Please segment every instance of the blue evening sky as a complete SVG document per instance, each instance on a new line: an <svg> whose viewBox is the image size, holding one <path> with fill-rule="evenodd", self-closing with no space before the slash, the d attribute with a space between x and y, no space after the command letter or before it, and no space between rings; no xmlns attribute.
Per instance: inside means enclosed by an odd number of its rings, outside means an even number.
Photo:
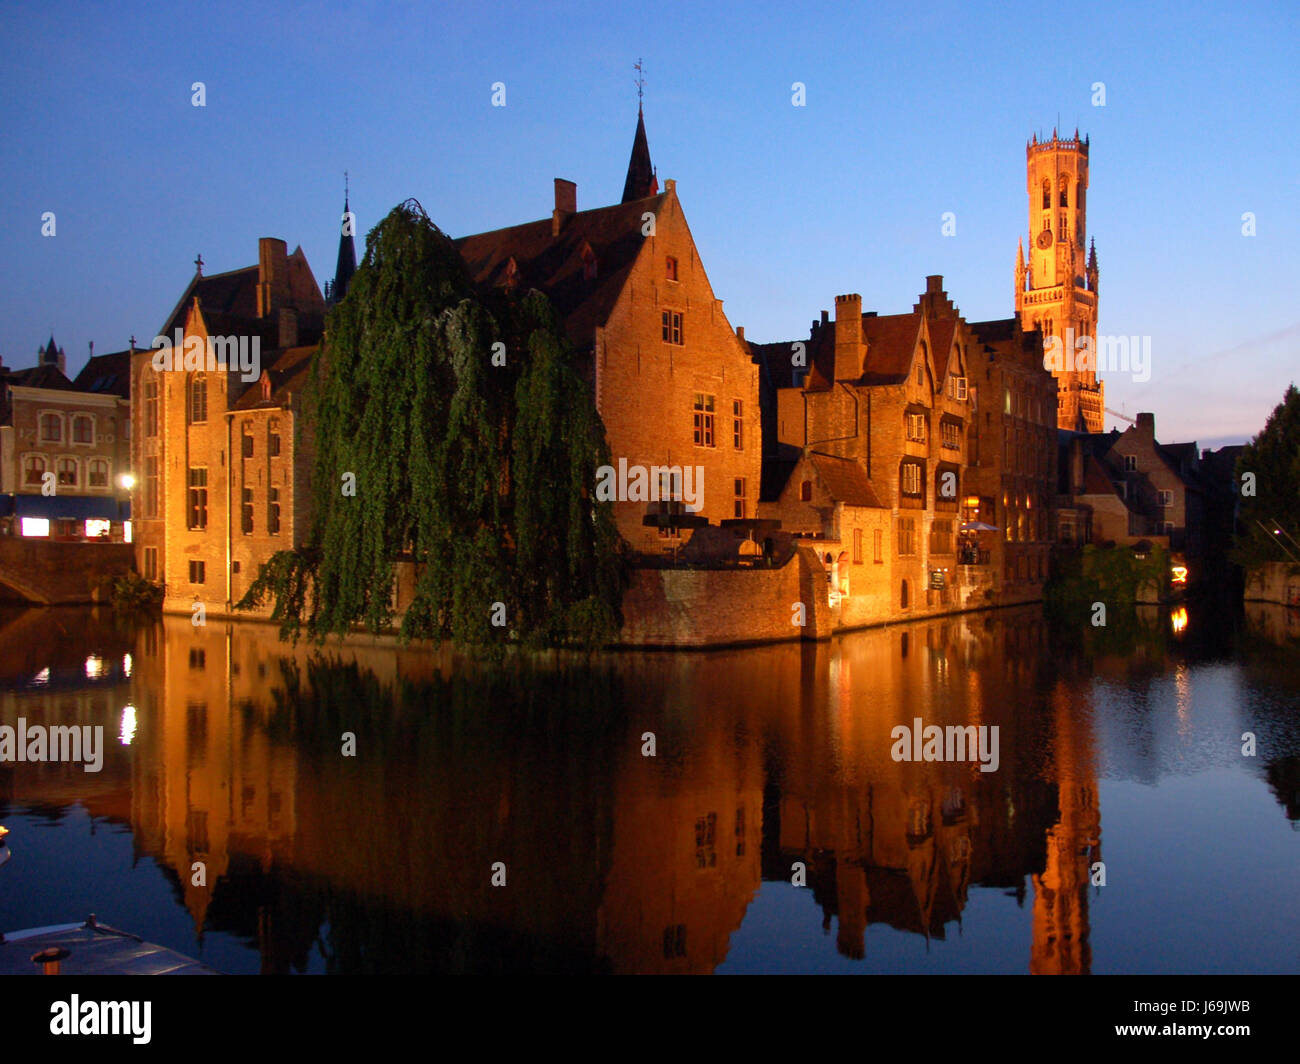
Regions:
<svg viewBox="0 0 1300 1064"><path fill-rule="evenodd" d="M1101 333L1151 336L1153 367L1148 383L1111 376L1107 405L1126 412L1155 411L1160 439L1211 442L1255 434L1300 366L1300 147L1300 7L1292 3L858 5L830 4L231 4L9 3L0 12L5 61L0 71L0 354L8 367L31 365L51 328L76 373L92 339L101 353L151 339L182 292L200 251L210 273L254 264L260 235L302 245L321 285L333 275L345 168L362 234L405 197L416 197L453 237L550 215L554 176L576 180L580 209L618 201L637 115L632 62L645 58L648 143L661 180L674 177L705 265L731 321L757 341L797 339L837 292L860 291L867 310L905 312L934 272L969 320L1010 316L1016 240L1027 227L1024 143L1032 133L1079 129L1092 140L1088 221L1101 263ZM192 82L206 83L206 108L191 107ZM41 237L43 211L56 212L57 236ZM491 107L492 83L505 82L506 107ZM956 213L956 236L941 236L943 212ZM806 84L806 107L792 106L792 83ZM1242 236L1243 213L1254 212L1257 236ZM1094 82L1105 83L1106 106L1092 106Z"/></svg>

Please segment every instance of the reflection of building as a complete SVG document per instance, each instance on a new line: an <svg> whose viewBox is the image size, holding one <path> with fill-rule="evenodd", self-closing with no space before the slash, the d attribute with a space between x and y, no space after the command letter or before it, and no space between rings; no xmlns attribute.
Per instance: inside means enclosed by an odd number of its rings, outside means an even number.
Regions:
<svg viewBox="0 0 1300 1064"><path fill-rule="evenodd" d="M106 539L122 542L129 519L129 489L121 479L130 472L129 351L92 357L74 381L64 376L65 355L52 338L39 350L37 367L14 372L0 365L0 534L72 540Z"/></svg>

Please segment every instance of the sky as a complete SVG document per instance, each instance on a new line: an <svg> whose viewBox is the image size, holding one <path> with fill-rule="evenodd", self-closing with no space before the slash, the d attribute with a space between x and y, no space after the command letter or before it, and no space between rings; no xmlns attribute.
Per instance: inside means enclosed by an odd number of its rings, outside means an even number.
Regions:
<svg viewBox="0 0 1300 1064"><path fill-rule="evenodd" d="M1028 228L1024 143L1056 127L1091 138L1088 228L1100 261L1100 334L1151 337L1150 380L1105 373L1107 406L1130 417L1152 410L1159 439L1215 446L1252 437L1300 371L1300 78L1300 4L1231 4L612 4L8 3L0 11L0 213L0 356L7 367L27 367L52 331L75 376L92 341L100 354L152 339L185 289L201 252L208 274L255 264L259 236L301 245L321 286L333 276L346 169L360 234L410 196L452 237L550 216L555 176L577 182L579 210L619 201L636 123L635 61L644 60L644 119L659 180L672 177L712 284L731 322L757 342L798 339L837 293L858 292L880 314L907 312L935 273L968 321L1011 316L1016 242ZM55 235L42 235L44 212L54 212ZM505 106L492 106L494 84L505 84ZM193 106L194 82L203 82L205 107ZM955 234L942 235L944 212L955 215Z"/></svg>

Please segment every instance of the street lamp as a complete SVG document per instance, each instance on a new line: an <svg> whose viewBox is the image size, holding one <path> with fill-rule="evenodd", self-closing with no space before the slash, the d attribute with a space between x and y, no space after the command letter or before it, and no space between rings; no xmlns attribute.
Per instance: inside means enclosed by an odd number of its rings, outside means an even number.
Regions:
<svg viewBox="0 0 1300 1064"><path fill-rule="evenodd" d="M119 477L119 482L123 488L129 491L133 488L136 482L136 478L131 473L124 473Z"/></svg>

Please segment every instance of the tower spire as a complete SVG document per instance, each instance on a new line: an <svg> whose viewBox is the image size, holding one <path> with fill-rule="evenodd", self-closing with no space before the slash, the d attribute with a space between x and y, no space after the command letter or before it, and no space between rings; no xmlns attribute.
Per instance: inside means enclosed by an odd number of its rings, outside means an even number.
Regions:
<svg viewBox="0 0 1300 1064"><path fill-rule="evenodd" d="M636 82L638 89L638 119L632 152L630 158L621 202L625 203L657 194L658 186L655 170L651 162L643 116L642 100L644 83L643 63L639 59L633 68L639 73Z"/></svg>
<svg viewBox="0 0 1300 1064"><path fill-rule="evenodd" d="M350 209L350 189L348 172L345 170L345 203L341 223L341 230L335 277L326 296L330 305L336 304L346 296L349 283L356 269L356 262L354 238L355 226L355 218Z"/></svg>

